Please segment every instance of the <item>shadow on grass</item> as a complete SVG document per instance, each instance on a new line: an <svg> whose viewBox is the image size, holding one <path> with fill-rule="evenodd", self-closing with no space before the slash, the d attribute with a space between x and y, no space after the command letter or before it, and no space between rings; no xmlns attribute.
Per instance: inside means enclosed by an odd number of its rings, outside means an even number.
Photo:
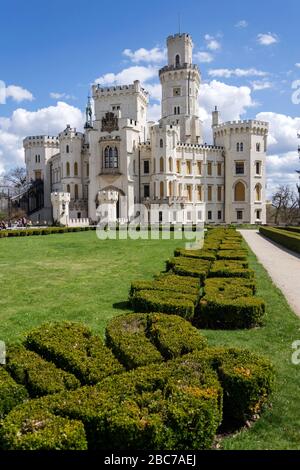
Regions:
<svg viewBox="0 0 300 470"><path fill-rule="evenodd" d="M131 310L131 306L129 301L123 301L115 303L114 302L113 307L114 309L123 310Z"/></svg>

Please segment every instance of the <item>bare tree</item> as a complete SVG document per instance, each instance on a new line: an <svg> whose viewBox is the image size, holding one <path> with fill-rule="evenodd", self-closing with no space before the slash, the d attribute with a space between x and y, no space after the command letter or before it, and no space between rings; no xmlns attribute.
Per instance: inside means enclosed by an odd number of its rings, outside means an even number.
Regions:
<svg viewBox="0 0 300 470"><path fill-rule="evenodd" d="M26 188L26 169L23 167L15 167L3 175L1 184L8 186L15 190L19 192Z"/></svg>
<svg viewBox="0 0 300 470"><path fill-rule="evenodd" d="M298 213L298 200L296 195L294 191L287 185L285 186L279 186L272 198L272 204L274 208L274 221L276 225L281 222L286 224L290 224L296 221Z"/></svg>

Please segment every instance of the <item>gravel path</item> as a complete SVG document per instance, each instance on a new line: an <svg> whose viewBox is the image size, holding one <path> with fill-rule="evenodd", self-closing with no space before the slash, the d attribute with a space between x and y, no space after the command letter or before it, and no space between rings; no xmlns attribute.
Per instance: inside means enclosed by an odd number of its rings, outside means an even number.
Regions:
<svg viewBox="0 0 300 470"><path fill-rule="evenodd" d="M289 304L298 316L300 317L300 256L285 249L273 242L267 239L254 230L239 230L248 244L257 257L260 262L268 272L273 281L280 289L285 296Z"/></svg>

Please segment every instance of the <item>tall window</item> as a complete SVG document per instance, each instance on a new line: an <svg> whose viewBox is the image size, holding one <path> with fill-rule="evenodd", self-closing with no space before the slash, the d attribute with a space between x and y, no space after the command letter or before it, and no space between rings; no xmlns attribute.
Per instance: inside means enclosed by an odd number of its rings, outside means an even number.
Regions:
<svg viewBox="0 0 300 470"><path fill-rule="evenodd" d="M78 164L76 161L74 164L74 176L78 176Z"/></svg>
<svg viewBox="0 0 300 470"><path fill-rule="evenodd" d="M259 152L260 152L261 148L261 147L260 143L257 143L256 146L256 151Z"/></svg>
<svg viewBox="0 0 300 470"><path fill-rule="evenodd" d="M105 168L118 168L118 149L115 147L106 146L104 153L104 158Z"/></svg>
<svg viewBox="0 0 300 470"><path fill-rule="evenodd" d="M70 164L68 161L66 164L66 176L70 176Z"/></svg>
<svg viewBox="0 0 300 470"><path fill-rule="evenodd" d="M203 186L199 185L197 187L198 201L202 201L202 187Z"/></svg>
<svg viewBox="0 0 300 470"><path fill-rule="evenodd" d="M191 185L187 185L187 193L188 201L192 201L192 187Z"/></svg>
<svg viewBox="0 0 300 470"><path fill-rule="evenodd" d="M218 202L221 202L222 200L222 186L218 186L217 192L217 196Z"/></svg>
<svg viewBox="0 0 300 470"><path fill-rule="evenodd" d="M78 186L79 185L75 184L74 189L74 196L76 201L78 198L78 193L79 195L78 190Z"/></svg>
<svg viewBox="0 0 300 470"><path fill-rule="evenodd" d="M244 175L244 162L236 162L235 165L235 170L237 175Z"/></svg>
<svg viewBox="0 0 300 470"><path fill-rule="evenodd" d="M198 175L201 175L202 173L202 162L197 162L198 171Z"/></svg>
<svg viewBox="0 0 300 470"><path fill-rule="evenodd" d="M172 172L173 170L173 161L171 157L169 157L169 171Z"/></svg>
<svg viewBox="0 0 300 470"><path fill-rule="evenodd" d="M260 202L261 200L261 185L259 184L258 183L255 187L255 198L256 202Z"/></svg>
<svg viewBox="0 0 300 470"><path fill-rule="evenodd" d="M169 188L169 197L172 197L173 195L173 183L170 181L168 185L169 186L168 190Z"/></svg>
<svg viewBox="0 0 300 470"><path fill-rule="evenodd" d="M256 162L256 175L261 175L261 164L260 162Z"/></svg>
<svg viewBox="0 0 300 470"><path fill-rule="evenodd" d="M242 182L238 182L235 186L234 191L234 200L237 202L245 202L245 186Z"/></svg>
<svg viewBox="0 0 300 470"><path fill-rule="evenodd" d="M150 173L150 169L149 160L144 160L144 174L148 174Z"/></svg>
<svg viewBox="0 0 300 470"><path fill-rule="evenodd" d="M241 144L237 143L236 148L237 152L241 151L240 150L240 145Z"/></svg>
<svg viewBox="0 0 300 470"><path fill-rule="evenodd" d="M163 139L160 139L160 148L163 148Z"/></svg>
<svg viewBox="0 0 300 470"><path fill-rule="evenodd" d="M180 107L178 105L177 109L177 113L179 116L180 112Z"/></svg>
<svg viewBox="0 0 300 470"><path fill-rule="evenodd" d="M70 186L68 183L67 188L67 193L68 193L72 192L70 190Z"/></svg>
<svg viewBox="0 0 300 470"><path fill-rule="evenodd" d="M243 152L244 148L244 144L242 143L240 143L240 152Z"/></svg>
<svg viewBox="0 0 300 470"><path fill-rule="evenodd" d="M176 160L176 171L177 173L181 173L181 164L180 160Z"/></svg>
<svg viewBox="0 0 300 470"><path fill-rule="evenodd" d="M180 57L178 53L175 57L175 65L176 67L180 65Z"/></svg>
<svg viewBox="0 0 300 470"><path fill-rule="evenodd" d="M144 187L144 196L145 198L150 197L150 188L149 184L145 184Z"/></svg>
<svg viewBox="0 0 300 470"><path fill-rule="evenodd" d="M192 162L188 161L186 163L186 173L187 175L191 175L191 163Z"/></svg>
<svg viewBox="0 0 300 470"><path fill-rule="evenodd" d="M160 182L160 198L162 199L164 196L164 182Z"/></svg>
<svg viewBox="0 0 300 470"><path fill-rule="evenodd" d="M217 164L217 174L218 176L222 176L222 164L223 163L219 162Z"/></svg>
<svg viewBox="0 0 300 470"><path fill-rule="evenodd" d="M235 148L237 148L237 152L243 152L244 148L244 144L242 143L237 143L237 147Z"/></svg>
<svg viewBox="0 0 300 470"><path fill-rule="evenodd" d="M164 171L164 160L162 156L160 159L160 172L163 173Z"/></svg>
<svg viewBox="0 0 300 470"><path fill-rule="evenodd" d="M212 176L212 162L208 162L207 167L207 174L208 176Z"/></svg>
<svg viewBox="0 0 300 470"><path fill-rule="evenodd" d="M207 199L210 203L212 200L212 186L208 186L207 191Z"/></svg>
<svg viewBox="0 0 300 470"><path fill-rule="evenodd" d="M69 145L66 145L66 152L68 155L69 151Z"/></svg>

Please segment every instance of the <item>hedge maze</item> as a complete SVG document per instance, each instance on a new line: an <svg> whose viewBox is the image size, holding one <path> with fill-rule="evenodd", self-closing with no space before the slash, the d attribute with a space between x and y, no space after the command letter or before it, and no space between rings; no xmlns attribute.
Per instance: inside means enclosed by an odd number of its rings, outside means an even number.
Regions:
<svg viewBox="0 0 300 470"><path fill-rule="evenodd" d="M247 350L210 347L203 333L194 325L215 328L247 328L260 324L264 308L263 301L255 296L255 281L253 273L249 271L246 259L231 259L230 252L244 256L239 235L232 229L214 229L208 232L203 250L192 253L176 249L175 257L167 262L167 271L158 275L151 281L137 281L132 283L129 296L136 313L117 316L107 326L104 341L82 324L69 322L47 323L29 332L22 345L8 348L7 364L0 367L0 448L4 450L62 450L111 449L192 450L211 449L221 425L230 428L239 426L260 413L269 399L274 384L274 372L271 363L264 358ZM238 270L249 273L242 276L237 275ZM230 258L219 258L226 251Z"/></svg>

